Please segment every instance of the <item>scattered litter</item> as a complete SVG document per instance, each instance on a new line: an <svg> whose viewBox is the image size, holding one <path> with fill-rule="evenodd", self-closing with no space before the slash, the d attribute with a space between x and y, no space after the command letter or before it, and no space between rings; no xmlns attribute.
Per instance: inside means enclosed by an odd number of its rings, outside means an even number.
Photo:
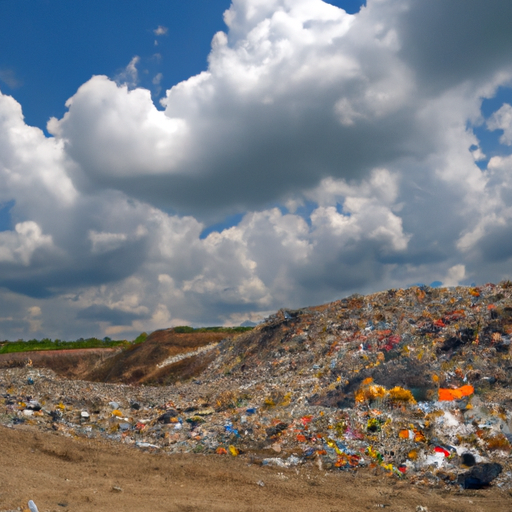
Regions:
<svg viewBox="0 0 512 512"><path fill-rule="evenodd" d="M138 441L135 443L137 447L142 448L157 448L155 449L161 448L157 445L146 442L140 442Z"/></svg>
<svg viewBox="0 0 512 512"><path fill-rule="evenodd" d="M213 453L219 456L246 457L267 466L286 468L308 465L323 471L356 471L362 467L378 468L397 478L419 485L445 484L464 489L476 489L492 485L512 491L512 373L512 282L474 288L458 287L446 289L423 287L387 291L365 296L355 295L326 305L294 311L279 311L250 332L223 341L195 354L196 362L206 361L200 379L173 386L152 387L63 380L50 370L32 367L0 368L0 422L12 428L22 424L70 436L105 439L165 453ZM427 508L418 505L417 512L427 512Z"/></svg>

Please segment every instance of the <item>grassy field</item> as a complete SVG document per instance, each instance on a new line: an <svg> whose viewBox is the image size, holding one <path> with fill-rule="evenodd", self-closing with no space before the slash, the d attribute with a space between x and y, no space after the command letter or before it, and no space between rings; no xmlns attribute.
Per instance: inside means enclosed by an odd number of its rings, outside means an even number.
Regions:
<svg viewBox="0 0 512 512"><path fill-rule="evenodd" d="M27 341L19 340L15 342L11 342L7 341L0 344L0 354L49 350L75 349L98 348L110 348L122 345L132 344L126 340L112 340L108 338L102 340L95 338L81 339L74 341L67 341L46 339L40 340L33 339Z"/></svg>

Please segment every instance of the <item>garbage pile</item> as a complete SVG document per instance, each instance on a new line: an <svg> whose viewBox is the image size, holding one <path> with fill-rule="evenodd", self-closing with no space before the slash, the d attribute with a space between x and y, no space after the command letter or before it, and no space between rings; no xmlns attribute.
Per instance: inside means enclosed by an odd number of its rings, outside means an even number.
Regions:
<svg viewBox="0 0 512 512"><path fill-rule="evenodd" d="M62 380L49 370L26 367L0 370L0 423L7 425L27 424L71 436L100 437L166 453L189 452L247 457L250 462L279 467L311 465L327 471L351 470L369 466L417 484L458 486L468 490L492 485L512 489L512 419L511 360L512 312L512 282L478 287L435 288L415 287L346 298L326 305L294 311L281 310L252 331L219 343L214 360L198 379L166 387L132 386Z"/></svg>

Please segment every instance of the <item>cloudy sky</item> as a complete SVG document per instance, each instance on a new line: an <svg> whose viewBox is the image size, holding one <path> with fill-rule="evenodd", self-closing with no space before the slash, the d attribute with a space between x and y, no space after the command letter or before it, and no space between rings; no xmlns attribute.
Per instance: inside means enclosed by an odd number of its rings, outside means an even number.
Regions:
<svg viewBox="0 0 512 512"><path fill-rule="evenodd" d="M237 325L247 320L257 321L278 309L314 305L349 295L423 283L447 285L494 282L512 277L512 4L509 0L381 0L324 2L320 0L154 0L69 2L62 0L0 0L0 339L111 337L132 338L141 332L177 325Z"/></svg>

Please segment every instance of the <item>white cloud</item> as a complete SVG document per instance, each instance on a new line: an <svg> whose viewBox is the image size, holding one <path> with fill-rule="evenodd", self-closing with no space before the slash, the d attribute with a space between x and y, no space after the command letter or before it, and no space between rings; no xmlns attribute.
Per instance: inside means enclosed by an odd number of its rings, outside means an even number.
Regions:
<svg viewBox="0 0 512 512"><path fill-rule="evenodd" d="M27 309L27 315L25 318L29 326L30 332L37 332L41 330L42 326L42 322L41 318L42 312L40 306L33 306L28 308Z"/></svg>
<svg viewBox="0 0 512 512"><path fill-rule="evenodd" d="M503 130L503 134L500 138L500 143L508 145L512 145L512 106L509 104L503 104L501 108L493 114L487 122L487 126L489 130Z"/></svg>
<svg viewBox="0 0 512 512"><path fill-rule="evenodd" d="M69 111L62 121L54 121L51 128L56 137L66 141L66 149L91 185L113 187L159 206L163 205L196 214L213 210L229 210L238 207L259 207L288 193L290 188L288 178L293 175L294 190L307 189L325 177L355 178L393 157L418 130L411 105L414 85L412 72L401 64L392 45L382 43L382 34L364 33L355 17L319 0L295 2L235 2L226 16L229 34L218 33L213 40L208 71L179 84L167 92L165 117L173 130L145 130L137 113L154 110L150 95L131 95L130 107L124 107L127 90L109 85L97 77L83 86L69 103ZM159 148L153 153L146 151L144 165L129 153L138 143L126 136L126 127L139 126L138 137L146 140L148 146ZM108 143L92 158L89 150L92 141L73 130L76 125L91 133L108 133ZM375 54L371 63L363 62L360 55L369 44ZM107 113L91 111L91 105L109 105ZM136 161L137 165L118 161L127 152L129 162ZM346 105L345 113L339 121L340 105ZM110 119L123 119L123 123L113 125ZM165 166L157 157L164 154ZM148 181L147 174L159 175Z"/></svg>
<svg viewBox="0 0 512 512"><path fill-rule="evenodd" d="M119 84L128 86L129 88L133 88L137 86L139 82L139 79L137 66L140 61L140 57L135 55L125 69L116 76L116 82Z"/></svg>
<svg viewBox="0 0 512 512"><path fill-rule="evenodd" d="M52 132L66 143L66 150L80 168L82 177L90 187L112 187L155 205L201 216L247 208L260 208L272 201L286 201L289 194L308 190L325 178L359 179L378 166L394 167L406 156L422 160L442 147L445 131L463 131L467 117L478 111L477 87L485 87L500 74L502 83L511 67L500 48L487 82L472 79L479 66L465 68L456 82L453 76L443 90L436 81L449 73L442 67L437 75L420 80L421 65L430 63L438 44L437 40L416 49L413 33L423 34L422 16L424 9L412 0L372 2L356 16L318 0L236 0L225 14L228 33L219 32L213 39L208 70L171 88L164 99L165 115L155 110L149 94L133 91L126 102L128 91L96 77L83 86L69 103L69 111L63 119L52 123ZM427 18L430 24L444 24L443 12L448 18L457 16L460 1L455 6L437 6ZM84 133L100 133L107 142L92 157L87 148L101 144L76 129L84 126ZM467 105L465 113L447 102L452 97L458 105L461 94ZM477 9L464 15L463 22L472 27L477 16ZM152 112L155 121L145 126L140 117ZM484 40L486 32L476 31L475 40ZM499 19L499 12L490 9L492 15Z"/></svg>
<svg viewBox="0 0 512 512"><path fill-rule="evenodd" d="M116 179L138 180L142 178L146 184L152 182L149 176L167 173L180 172L179 165L187 148L187 125L182 119L170 119L162 112L157 110L151 100L150 92L144 89L129 90L126 86L119 86L102 76L98 76L81 86L75 96L66 102L70 110L61 120L51 119L48 124L48 129L64 147L67 154L77 162L75 178L78 183L88 183L88 179L104 186L115 185ZM144 188L144 183L140 183L138 187Z"/></svg>
<svg viewBox="0 0 512 512"><path fill-rule="evenodd" d="M16 224L14 232L8 231L4 232L0 232L0 263L9 263L20 264L26 266L30 264L33 255L38 249L47 248L51 249L53 245L51 236L43 234L40 227L34 221L28 221Z"/></svg>
<svg viewBox="0 0 512 512"><path fill-rule="evenodd" d="M447 274L443 282L443 286L457 286L461 284L466 277L465 266L460 264L454 266L449 269Z"/></svg>
<svg viewBox="0 0 512 512"><path fill-rule="evenodd" d="M0 232L0 302L3 333L12 338L37 334L62 337L129 335L180 324L215 324L256 320L281 307L297 307L331 300L347 294L440 280L447 284L498 280L509 276L512 253L512 161L510 156L493 156L484 172L474 163L484 155L470 126L482 124L481 101L511 83L512 32L500 29L512 8L505 1L490 5L482 0L455 0L428 7L414 0L368 0L368 6L355 16L319 0L235 0L224 16L229 30L214 37L207 70L167 90L163 111L156 108L147 89L136 88L138 59L134 58L118 81L95 75L68 100L66 115L47 124L52 137L24 123L20 105L11 97L0 94L0 202L11 201L12 231ZM505 104L486 122L489 130L503 130L502 144L512 144L510 106ZM231 213L242 213L239 223L202 238L203 230ZM487 27L494 27L496 45L491 44ZM152 83L158 87L163 77L156 75Z"/></svg>
<svg viewBox="0 0 512 512"><path fill-rule="evenodd" d="M123 233L99 233L92 230L89 233L89 238L91 242L92 246L92 253L101 253L106 252L117 249L122 246L127 239L127 235Z"/></svg>
<svg viewBox="0 0 512 512"><path fill-rule="evenodd" d="M0 189L0 200L8 201L15 197L20 205L32 212L31 206L39 203L43 198L50 202L57 202L63 205L71 205L77 197L76 191L69 176L66 172L65 165L66 157L63 152L62 143L55 140L46 138L41 130L25 125L20 105L12 97L0 94L0 178L2 182Z"/></svg>
<svg viewBox="0 0 512 512"><path fill-rule="evenodd" d="M164 26L158 26L157 29L153 30L153 33L157 36L159 36L167 34L168 30L168 28Z"/></svg>

